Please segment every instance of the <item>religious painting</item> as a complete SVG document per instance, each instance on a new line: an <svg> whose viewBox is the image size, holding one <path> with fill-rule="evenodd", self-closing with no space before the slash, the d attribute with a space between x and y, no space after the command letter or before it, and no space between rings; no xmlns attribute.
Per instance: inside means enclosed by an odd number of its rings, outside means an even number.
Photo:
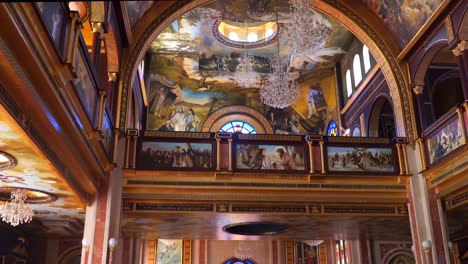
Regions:
<svg viewBox="0 0 468 264"><path fill-rule="evenodd" d="M335 172L341 172L346 171L353 172L357 172L380 173L378 172L390 173L395 172L394 157L393 151L391 147L363 147L341 146L337 146L327 145L328 171Z"/></svg>
<svg viewBox="0 0 468 264"><path fill-rule="evenodd" d="M146 12L150 9L154 2L152 1L125 1L126 7L127 7L127 11L131 26L134 26L139 19L143 17Z"/></svg>
<svg viewBox="0 0 468 264"><path fill-rule="evenodd" d="M183 245L183 241L181 240L158 239L157 246L157 256L156 263L159 264L182 264Z"/></svg>
<svg viewBox="0 0 468 264"><path fill-rule="evenodd" d="M175 169L179 170L184 169L191 170L195 169L200 170L211 170L213 167L213 145L210 143L176 142L158 141L144 141L141 145L141 151L138 158L137 167L139 169Z"/></svg>
<svg viewBox="0 0 468 264"><path fill-rule="evenodd" d="M460 125L459 119L457 118L435 133L436 134L431 135L426 138L427 146L429 157L430 164L432 164L445 156L462 145L462 139L463 137Z"/></svg>
<svg viewBox="0 0 468 264"><path fill-rule="evenodd" d="M406 254L398 254L390 259L387 263L390 264L415 264L415 260L410 256Z"/></svg>
<svg viewBox="0 0 468 264"><path fill-rule="evenodd" d="M59 51L61 57L64 49L64 39L66 30L66 26L68 22L68 14L66 6L61 2L36 2L37 9L38 9L44 23L54 44L55 48Z"/></svg>
<svg viewBox="0 0 468 264"><path fill-rule="evenodd" d="M86 112L92 124L94 124L96 120L98 99L97 87L91 77L91 72L88 66L87 62L86 53L85 55L82 47L78 50L76 62L76 73L77 77L71 81L74 88L80 100L82 105Z"/></svg>
<svg viewBox="0 0 468 264"><path fill-rule="evenodd" d="M235 144L235 169L246 170L260 170L283 171L305 171L305 154L303 145L278 145L256 144Z"/></svg>
<svg viewBox="0 0 468 264"><path fill-rule="evenodd" d="M416 1L412 0L364 0L364 2L383 22L387 28L391 31L402 48L403 48L411 41L421 28L441 6L445 0L420 0Z"/></svg>
<svg viewBox="0 0 468 264"><path fill-rule="evenodd" d="M294 248L295 254L294 263L297 264L318 264L318 250L317 246L312 246L306 243L302 242L296 242L295 245L295 250Z"/></svg>
<svg viewBox="0 0 468 264"><path fill-rule="evenodd" d="M263 103L259 92L265 80L271 77L270 59L278 55L287 58L288 47L279 47L276 42L250 48L234 47L219 41L213 32L219 29L212 27L221 16L235 25L236 21L247 21L248 27L273 22L276 16L276 3L270 1L220 0L208 3L191 10L167 26L151 44L147 54L149 62L149 70L145 77L149 105L147 109L146 130L199 132L210 115L223 107L239 105L249 107L263 114L269 120L275 134L326 134L327 122L337 119L335 85L333 67L344 47L353 39L353 35L337 22L323 14L314 11L314 15L333 29L336 34L329 35L326 47L304 63L290 68L291 78L300 76L301 93L296 102L289 107L282 109L271 107ZM252 57L252 67L260 79L253 87L243 88L236 81L236 72L241 61L241 55L246 53ZM288 0L279 0L278 5L278 23L286 23L289 19L290 6ZM239 23L239 27L243 30L243 23Z"/></svg>

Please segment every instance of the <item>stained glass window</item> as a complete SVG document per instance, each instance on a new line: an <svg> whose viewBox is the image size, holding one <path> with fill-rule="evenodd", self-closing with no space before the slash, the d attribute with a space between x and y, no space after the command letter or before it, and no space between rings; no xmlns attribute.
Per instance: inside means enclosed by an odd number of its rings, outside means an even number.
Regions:
<svg viewBox="0 0 468 264"><path fill-rule="evenodd" d="M360 57L359 54L356 54L353 61L353 69L355 86L356 88L361 81L362 79L362 74Z"/></svg>
<svg viewBox="0 0 468 264"><path fill-rule="evenodd" d="M237 258L234 258L230 259L227 261L223 263L225 264L254 264L251 260L247 259L241 260Z"/></svg>
<svg viewBox="0 0 468 264"><path fill-rule="evenodd" d="M370 53L368 48L365 44L363 47L363 55L364 67L364 71L367 73L369 70L371 66L370 57Z"/></svg>
<svg viewBox="0 0 468 264"><path fill-rule="evenodd" d="M232 121L225 124L221 127L220 132L238 133L247 134L256 134L256 130L249 124L245 122L241 121Z"/></svg>
<svg viewBox="0 0 468 264"><path fill-rule="evenodd" d="M327 136L336 136L340 135L338 133L338 129L336 121L332 120L331 120L328 126L327 132Z"/></svg>

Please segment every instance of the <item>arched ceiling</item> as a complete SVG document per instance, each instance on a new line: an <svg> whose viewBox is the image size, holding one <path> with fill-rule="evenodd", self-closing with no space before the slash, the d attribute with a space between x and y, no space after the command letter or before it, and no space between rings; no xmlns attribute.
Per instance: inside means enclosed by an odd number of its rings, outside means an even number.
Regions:
<svg viewBox="0 0 468 264"><path fill-rule="evenodd" d="M310 9L310 15L314 16L330 30L330 34L325 36L326 45L315 53L300 58L290 63L290 78L300 76L297 80L301 85L301 98L285 110L273 109L263 104L260 99L259 88L271 75L269 59L279 54L287 62L290 49L276 40L245 49L240 45L234 45L222 41L217 26L221 20L240 27L236 32L240 37L248 27L257 27L268 22L288 23L290 18L290 8L288 0L274 1L254 1L237 0L235 1L216 1L202 5L187 12L171 23L153 40L147 53L146 67L150 67L146 84L149 108L147 129L158 129L171 119L172 111L181 109L187 117L191 108L199 125L192 131L199 131L208 116L224 106L233 105L241 105L250 107L264 114L272 124L275 133L324 133L327 123L337 118L336 95L334 72L335 64L355 39L353 34L333 19ZM253 57L253 68L261 78L254 86L247 89L240 87L235 81L241 54L245 52ZM316 104L312 105L311 100L315 100Z"/></svg>

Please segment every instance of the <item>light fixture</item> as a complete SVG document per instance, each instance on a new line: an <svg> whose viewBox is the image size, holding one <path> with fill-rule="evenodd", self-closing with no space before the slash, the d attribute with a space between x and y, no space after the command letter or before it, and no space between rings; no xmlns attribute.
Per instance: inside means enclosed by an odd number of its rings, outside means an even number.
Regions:
<svg viewBox="0 0 468 264"><path fill-rule="evenodd" d="M248 55L247 50L245 50L243 54L238 59L239 63L236 68L234 75L234 79L237 84L242 88L253 88L257 84L260 82L260 77L258 73L254 71L253 66L254 60L253 56Z"/></svg>
<svg viewBox="0 0 468 264"><path fill-rule="evenodd" d="M449 250L451 250L451 252L454 248L454 243L452 241L448 241L447 245Z"/></svg>
<svg viewBox="0 0 468 264"><path fill-rule="evenodd" d="M300 88L299 84L295 81L289 79L289 74L286 70L285 64L282 62L281 58L278 53L278 56L270 59L270 63L272 70L272 76L266 80L260 90L261 99L263 103L272 107L282 109L287 107L294 103L297 99L300 93Z"/></svg>
<svg viewBox="0 0 468 264"><path fill-rule="evenodd" d="M116 238L110 238L109 241L109 248L111 252L114 250L118 242Z"/></svg>
<svg viewBox="0 0 468 264"><path fill-rule="evenodd" d="M29 223L31 221L34 214L32 207L26 203L27 196L26 192L22 189L18 189L11 193L11 201L8 201L1 205L0 206L0 215L3 221L8 223L14 226L25 223Z"/></svg>
<svg viewBox="0 0 468 264"><path fill-rule="evenodd" d="M241 241L238 245L233 251L234 256L238 259L242 261L251 257L252 251L250 248Z"/></svg>
<svg viewBox="0 0 468 264"><path fill-rule="evenodd" d="M86 251L89 247L89 241L85 238L83 238L82 241L82 246Z"/></svg>
<svg viewBox="0 0 468 264"><path fill-rule="evenodd" d="M431 241L427 240L423 240L421 244L425 252L425 253L429 253L429 252L431 249L432 244Z"/></svg>
<svg viewBox="0 0 468 264"><path fill-rule="evenodd" d="M272 107L282 109L287 107L294 103L297 99L300 93L300 88L299 84L295 81L291 79L289 74L287 71L287 66L282 60L279 47L281 39L281 33L277 42L277 56L270 59L270 64L272 71L272 76L267 80L264 83L260 90L261 99L263 103ZM277 2L276 11L276 20L278 25L278 4Z"/></svg>
<svg viewBox="0 0 468 264"><path fill-rule="evenodd" d="M293 65L301 64L305 61L316 61L320 60L317 52L325 47L326 42L331 32L331 27L328 21L324 20L322 16L314 11L310 6L310 5L313 0L289 0L290 8L289 21L283 25L285 26L280 33L280 40L282 46L289 48L291 61L298 61Z"/></svg>

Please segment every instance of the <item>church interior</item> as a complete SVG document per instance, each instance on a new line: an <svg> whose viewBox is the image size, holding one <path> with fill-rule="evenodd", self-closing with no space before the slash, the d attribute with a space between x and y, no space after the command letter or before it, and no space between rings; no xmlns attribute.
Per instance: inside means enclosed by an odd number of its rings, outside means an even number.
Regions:
<svg viewBox="0 0 468 264"><path fill-rule="evenodd" d="M139 1L1 2L0 12L0 263L44 264L328 264L468 264L468 0L163 0Z"/></svg>

